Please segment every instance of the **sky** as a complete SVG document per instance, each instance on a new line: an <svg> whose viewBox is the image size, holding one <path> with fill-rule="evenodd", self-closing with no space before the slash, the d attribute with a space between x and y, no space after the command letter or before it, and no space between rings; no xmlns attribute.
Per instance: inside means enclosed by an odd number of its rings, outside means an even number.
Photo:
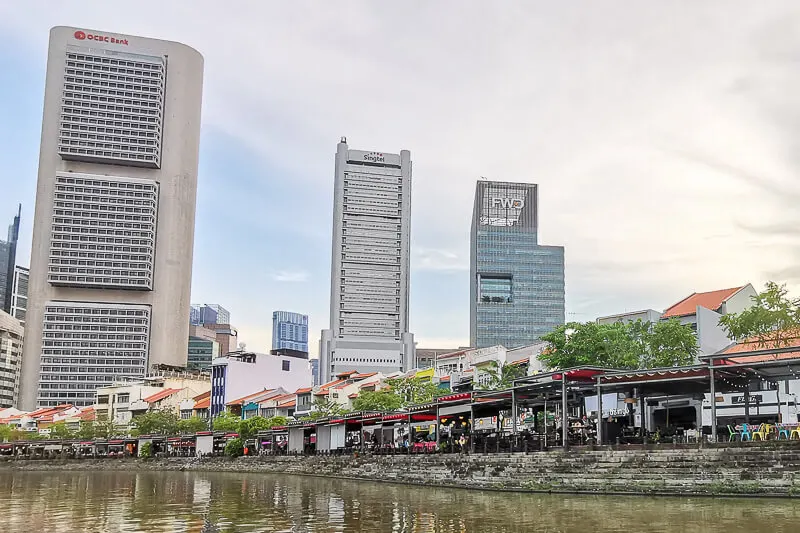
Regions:
<svg viewBox="0 0 800 533"><path fill-rule="evenodd" d="M62 25L185 42L205 55L205 73L192 300L226 306L248 350L270 349L272 311L280 309L310 314L311 352L316 354L319 331L328 325L334 156L339 137L346 136L351 148L395 153L408 148L413 159L410 325L420 347L459 347L469 343L469 227L476 179L539 183L540 244L565 245L567 320L587 321L603 315L648 308L662 310L693 292L752 284L759 290L768 279L800 287L800 67L800 2L751 0L644 2L638 0L510 1L501 4L466 0L385 2L237 1L137 1L134 5L113 2L1 2L0 13L0 226L12 220L18 202L24 204L19 263L29 260L48 33L51 26Z"/></svg>

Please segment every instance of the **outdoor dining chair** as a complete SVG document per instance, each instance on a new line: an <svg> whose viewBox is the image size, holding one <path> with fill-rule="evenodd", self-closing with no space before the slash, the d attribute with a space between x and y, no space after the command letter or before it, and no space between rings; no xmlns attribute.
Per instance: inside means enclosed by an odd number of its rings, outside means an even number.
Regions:
<svg viewBox="0 0 800 533"><path fill-rule="evenodd" d="M743 425L742 423L741 437L741 441L745 441L745 437L748 441L752 441L753 437L751 433L751 429L749 424L744 423Z"/></svg>
<svg viewBox="0 0 800 533"><path fill-rule="evenodd" d="M790 439L794 439L795 435L796 435L798 440L800 440L800 426L798 426L793 429L790 434Z"/></svg>
<svg viewBox="0 0 800 533"><path fill-rule="evenodd" d="M762 441L768 440L766 439L770 431L770 427L769 424L764 424L762 423L756 431L752 432L752 437L754 441L756 436Z"/></svg>
<svg viewBox="0 0 800 533"><path fill-rule="evenodd" d="M788 427L782 427L778 426L778 431L777 440L781 440L781 436L786 436L785 437L788 441L790 438L790 432Z"/></svg>
<svg viewBox="0 0 800 533"><path fill-rule="evenodd" d="M729 432L729 442L733 442L739 440L740 436L731 425L727 425L727 428Z"/></svg>

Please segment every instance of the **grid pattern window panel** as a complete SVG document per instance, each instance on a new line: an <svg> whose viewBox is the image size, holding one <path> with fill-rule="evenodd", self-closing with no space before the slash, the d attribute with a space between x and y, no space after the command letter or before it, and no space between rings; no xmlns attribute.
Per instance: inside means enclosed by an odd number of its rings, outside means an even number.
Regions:
<svg viewBox="0 0 800 533"><path fill-rule="evenodd" d="M128 378L141 378L145 375L149 342L150 306L118 304L66 302L51 301L45 305L43 325L41 362L37 402L41 406L51 406L66 403L82 406L94 404L96 388L112 385L113 381Z"/></svg>
<svg viewBox="0 0 800 533"><path fill-rule="evenodd" d="M54 202L48 272L48 281L54 285L115 288L152 291L158 197L158 185L154 181L102 176L92 176L76 174L57 174L55 181Z"/></svg>
<svg viewBox="0 0 800 533"><path fill-rule="evenodd" d="M59 133L59 153L62 158L156 168L160 167L166 73L166 58L131 54L99 49L90 49L68 46L65 59L65 72Z"/></svg>

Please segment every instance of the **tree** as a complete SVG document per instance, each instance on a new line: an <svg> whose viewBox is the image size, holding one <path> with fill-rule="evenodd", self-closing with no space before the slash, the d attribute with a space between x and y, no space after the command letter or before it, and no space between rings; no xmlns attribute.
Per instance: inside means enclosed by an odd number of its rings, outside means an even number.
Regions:
<svg viewBox="0 0 800 533"><path fill-rule="evenodd" d="M139 456L143 458L151 458L153 455L152 446L152 442L148 442L150 441L144 443L139 451Z"/></svg>
<svg viewBox="0 0 800 533"><path fill-rule="evenodd" d="M111 419L97 420L94 425L94 434L95 438L102 438L107 439L119 435L123 432L122 428Z"/></svg>
<svg viewBox="0 0 800 533"><path fill-rule="evenodd" d="M681 324L677 317L666 321L660 321L654 324L637 322L629 326L635 332L639 327L643 331L640 342L642 347L639 363L639 368L654 368L689 365L694 363L699 350L696 337L690 327Z"/></svg>
<svg viewBox="0 0 800 533"><path fill-rule="evenodd" d="M743 342L751 338L758 348L787 347L792 341L797 339L800 331L800 299L789 297L786 287L770 281L766 285L764 291L753 297L753 306L738 313L725 315L720 318L719 322L730 337L738 342Z"/></svg>
<svg viewBox="0 0 800 533"><path fill-rule="evenodd" d="M403 402L402 398L395 392L391 389L386 388L375 391L364 391L360 393L358 397L353 400L353 408L357 411L368 411L389 412L397 410L402 406Z"/></svg>
<svg viewBox="0 0 800 533"><path fill-rule="evenodd" d="M61 421L54 424L50 427L50 437L54 439L58 439L62 440L71 439L75 438L76 433L68 428L66 422Z"/></svg>
<svg viewBox="0 0 800 533"><path fill-rule="evenodd" d="M132 434L139 435L175 435L178 431L178 417L174 412L166 410L158 410L145 413L134 417L132 421L133 429Z"/></svg>
<svg viewBox="0 0 800 533"><path fill-rule="evenodd" d="M551 369L584 366L595 366L611 368L637 368L636 347L628 332L625 324L598 324L594 322L580 323L572 322L556 328L553 332L540 337L550 345L538 358Z"/></svg>
<svg viewBox="0 0 800 533"><path fill-rule="evenodd" d="M417 405L431 402L443 392L438 385L428 380L421 380L403 377L405 378L392 378L385 380L388 386L401 400L401 407L407 407L411 405Z"/></svg>
<svg viewBox="0 0 800 533"><path fill-rule="evenodd" d="M194 416L188 419L182 419L177 422L177 432L183 434L194 434L199 432L208 430L208 422L200 417Z"/></svg>
<svg viewBox="0 0 800 533"><path fill-rule="evenodd" d="M76 437L82 440L91 440L95 438L96 431L95 427L95 423L91 421L81 421Z"/></svg>
<svg viewBox="0 0 800 533"><path fill-rule="evenodd" d="M241 438L246 440L255 437L258 431L269 429L272 427L271 420L260 416L256 416L251 418L242 420L239 422L238 433Z"/></svg>
<svg viewBox="0 0 800 533"><path fill-rule="evenodd" d="M568 323L541 337L550 345L538 358L547 366L552 369L588 366L623 369L639 369L691 364L694 360L698 351L696 339L689 326L683 325L676 319L655 323L638 321L626 323L598 324L593 322L583 323Z"/></svg>
<svg viewBox="0 0 800 533"><path fill-rule="evenodd" d="M244 452L243 442L241 438L233 438L226 443L224 450L226 456L234 458L242 456Z"/></svg>
<svg viewBox="0 0 800 533"><path fill-rule="evenodd" d="M340 416L347 413L347 409L342 405L327 398L316 398L312 405L312 415L318 413L317 418L321 418L333 416Z"/></svg>
<svg viewBox="0 0 800 533"><path fill-rule="evenodd" d="M234 432L238 431L239 422L241 421L241 418L233 414L229 411L223 411L213 419L213 427L214 431Z"/></svg>
<svg viewBox="0 0 800 533"><path fill-rule="evenodd" d="M480 388L483 390L503 390L511 388L514 380L523 377L525 373L523 368L517 365L505 364L501 365L496 361L492 361L485 367L480 370L488 374L489 378Z"/></svg>

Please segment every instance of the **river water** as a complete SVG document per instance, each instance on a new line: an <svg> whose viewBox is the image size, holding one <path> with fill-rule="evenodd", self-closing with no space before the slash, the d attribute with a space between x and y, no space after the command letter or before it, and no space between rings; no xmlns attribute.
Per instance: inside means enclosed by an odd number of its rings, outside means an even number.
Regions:
<svg viewBox="0 0 800 533"><path fill-rule="evenodd" d="M417 487L365 482L262 474L89 472L0 472L0 532L149 532L331 532L478 533L511 532L570 533L781 533L800 532L800 505L797 500L619 497L520 494Z"/></svg>

